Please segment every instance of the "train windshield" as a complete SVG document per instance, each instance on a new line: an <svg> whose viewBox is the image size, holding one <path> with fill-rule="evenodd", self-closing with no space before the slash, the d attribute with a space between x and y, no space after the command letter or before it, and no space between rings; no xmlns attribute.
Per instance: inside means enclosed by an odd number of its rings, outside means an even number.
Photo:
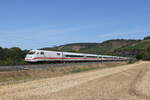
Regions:
<svg viewBox="0 0 150 100"><path fill-rule="evenodd" d="M32 55L36 53L32 51L27 54Z"/></svg>

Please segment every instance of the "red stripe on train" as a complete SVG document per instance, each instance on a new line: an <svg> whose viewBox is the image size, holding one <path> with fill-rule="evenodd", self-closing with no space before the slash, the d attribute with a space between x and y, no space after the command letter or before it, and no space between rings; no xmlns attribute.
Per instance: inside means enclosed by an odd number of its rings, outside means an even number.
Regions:
<svg viewBox="0 0 150 100"><path fill-rule="evenodd" d="M36 57L31 59L99 59L97 58L63 58L51 57Z"/></svg>

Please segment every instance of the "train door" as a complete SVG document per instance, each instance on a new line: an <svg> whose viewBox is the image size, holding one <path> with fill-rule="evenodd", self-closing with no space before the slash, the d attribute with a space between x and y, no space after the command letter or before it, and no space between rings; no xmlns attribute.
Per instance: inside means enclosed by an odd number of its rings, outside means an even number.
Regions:
<svg viewBox="0 0 150 100"><path fill-rule="evenodd" d="M45 53L44 52L40 52L40 56L44 62L46 60L45 55Z"/></svg>

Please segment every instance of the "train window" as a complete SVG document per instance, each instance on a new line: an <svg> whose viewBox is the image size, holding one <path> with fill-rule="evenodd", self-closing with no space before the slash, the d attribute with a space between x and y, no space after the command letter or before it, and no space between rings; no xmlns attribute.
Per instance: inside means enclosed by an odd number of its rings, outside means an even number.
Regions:
<svg viewBox="0 0 150 100"><path fill-rule="evenodd" d="M36 53L34 52L32 52L32 51L27 54L31 55Z"/></svg>
<svg viewBox="0 0 150 100"><path fill-rule="evenodd" d="M39 54L39 52L36 53Z"/></svg>
<svg viewBox="0 0 150 100"><path fill-rule="evenodd" d="M83 57L85 56L79 55L65 55L65 57Z"/></svg>
<svg viewBox="0 0 150 100"><path fill-rule="evenodd" d="M97 58L97 56L87 56L85 57L92 58Z"/></svg>
<svg viewBox="0 0 150 100"><path fill-rule="evenodd" d="M57 53L57 55L60 55L60 53Z"/></svg>
<svg viewBox="0 0 150 100"><path fill-rule="evenodd" d="M105 58L109 58L107 57L102 57Z"/></svg>
<svg viewBox="0 0 150 100"><path fill-rule="evenodd" d="M41 52L42 55L44 55L44 52Z"/></svg>

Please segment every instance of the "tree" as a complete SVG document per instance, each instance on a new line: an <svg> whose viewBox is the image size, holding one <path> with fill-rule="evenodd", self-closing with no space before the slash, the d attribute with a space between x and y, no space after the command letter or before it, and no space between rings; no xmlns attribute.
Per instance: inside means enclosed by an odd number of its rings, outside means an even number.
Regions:
<svg viewBox="0 0 150 100"><path fill-rule="evenodd" d="M2 47L0 47L0 60L4 60L4 52Z"/></svg>
<svg viewBox="0 0 150 100"><path fill-rule="evenodd" d="M137 60L142 60L143 59L143 55L141 54L137 54L136 57Z"/></svg>
<svg viewBox="0 0 150 100"><path fill-rule="evenodd" d="M143 39L146 40L150 39L150 36L148 36Z"/></svg>
<svg viewBox="0 0 150 100"><path fill-rule="evenodd" d="M21 50L21 49L17 47L9 48L4 48L0 47L0 64L3 65L8 65L17 64L21 64L25 63L24 60L25 55L27 54L28 50Z"/></svg>
<svg viewBox="0 0 150 100"><path fill-rule="evenodd" d="M150 54L150 47L148 47L147 50Z"/></svg>

